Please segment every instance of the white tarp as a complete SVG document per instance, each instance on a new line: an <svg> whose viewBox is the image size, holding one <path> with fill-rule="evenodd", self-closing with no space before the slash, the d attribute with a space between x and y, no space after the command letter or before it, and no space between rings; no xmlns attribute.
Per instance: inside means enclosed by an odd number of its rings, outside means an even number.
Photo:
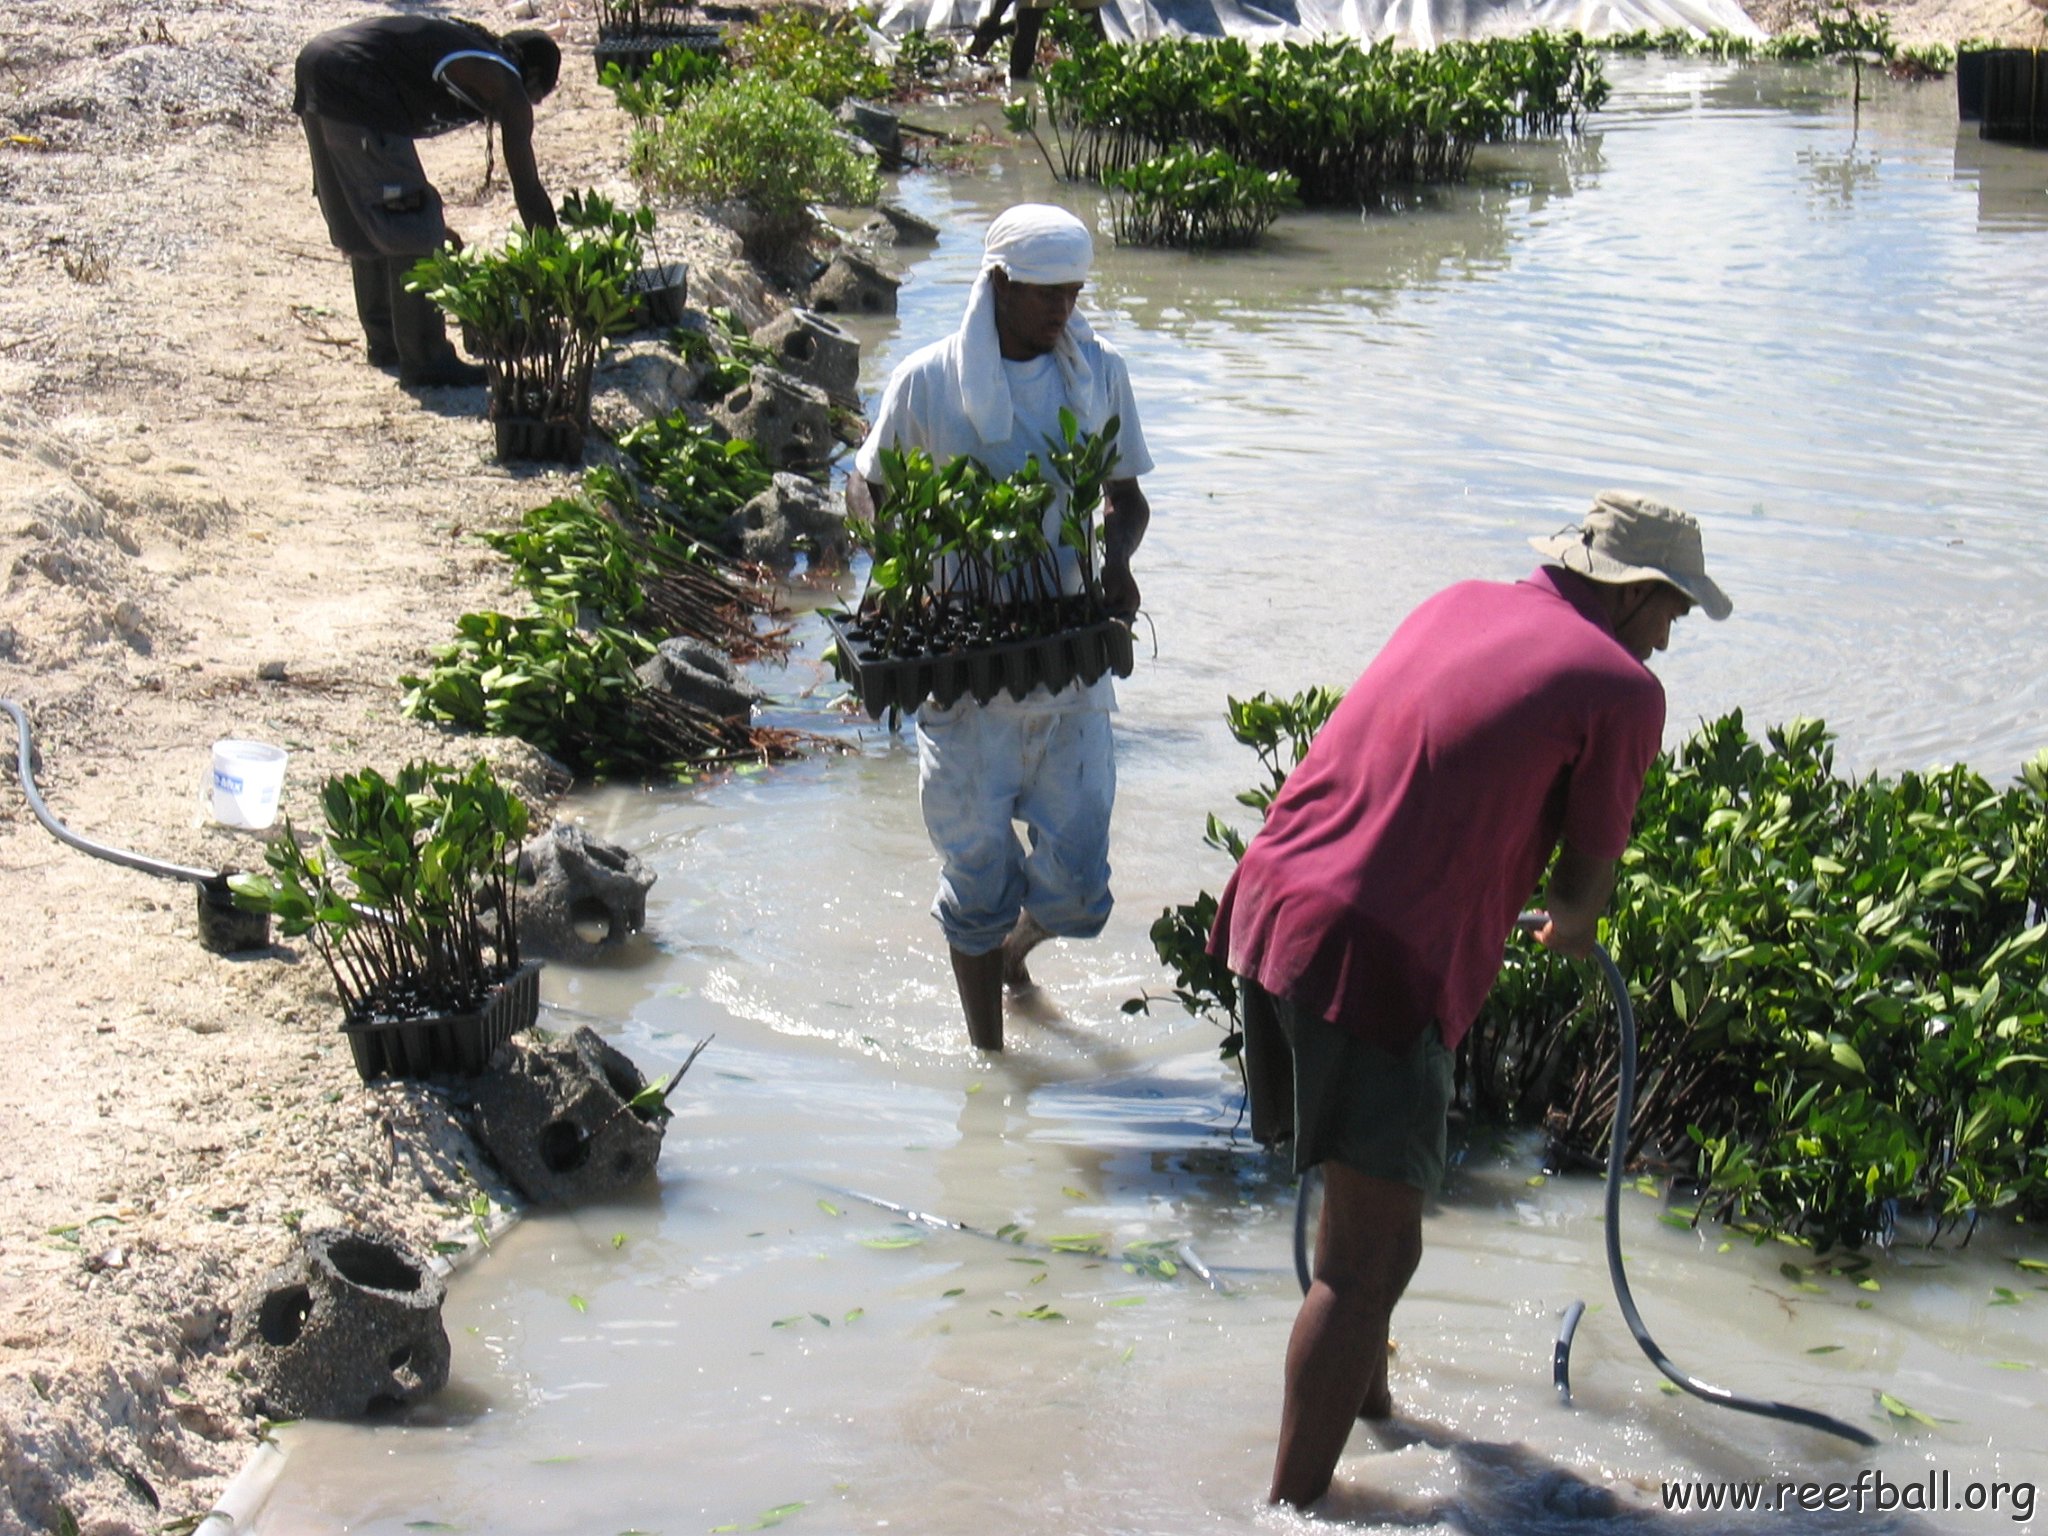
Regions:
<svg viewBox="0 0 2048 1536"><path fill-rule="evenodd" d="M1621 32L1683 28L1702 35L1716 29L1754 39L1765 35L1734 0L1104 0L1104 19L1110 35L1121 42L1178 35L1242 37L1253 42L1345 35L1372 42L1388 36L1407 46L1426 47L1448 40L1522 34L1531 30L1578 31L1591 38ZM990 0L888 0L879 17L879 29L893 37L919 25L936 32L971 28Z"/></svg>

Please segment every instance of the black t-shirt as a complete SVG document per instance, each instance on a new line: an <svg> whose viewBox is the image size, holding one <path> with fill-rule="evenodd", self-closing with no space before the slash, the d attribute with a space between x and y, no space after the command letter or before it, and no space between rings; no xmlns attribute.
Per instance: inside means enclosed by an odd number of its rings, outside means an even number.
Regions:
<svg viewBox="0 0 2048 1536"><path fill-rule="evenodd" d="M466 55L487 57L517 74L517 67L491 33L473 23L420 16L379 16L318 35L303 48L296 62L293 110L302 116L311 113L377 131L413 138L431 137L483 119L485 112L440 78L439 72L451 58Z"/></svg>

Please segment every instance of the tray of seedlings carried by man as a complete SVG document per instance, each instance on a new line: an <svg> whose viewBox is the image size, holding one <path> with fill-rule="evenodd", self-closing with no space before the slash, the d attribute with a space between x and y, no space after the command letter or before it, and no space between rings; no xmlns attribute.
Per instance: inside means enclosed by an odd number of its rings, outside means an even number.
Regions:
<svg viewBox="0 0 2048 1536"><path fill-rule="evenodd" d="M1133 671L1133 642L1129 624L1108 612L1102 589L1103 492L1116 464L1119 420L1112 416L1099 432L1083 434L1072 411L1061 410L1061 442L1047 444L1052 480L1036 456L1009 478L996 479L975 459L963 456L939 467L924 450L884 449L880 456L886 496L873 522L852 518L849 531L873 556L866 588L854 609L825 614L834 637L833 664L872 719L891 709L912 712L927 701L948 708L966 695L985 705L1001 691L1021 700L1042 683L1051 691ZM1068 495L1054 540L1044 526L1063 486Z"/></svg>

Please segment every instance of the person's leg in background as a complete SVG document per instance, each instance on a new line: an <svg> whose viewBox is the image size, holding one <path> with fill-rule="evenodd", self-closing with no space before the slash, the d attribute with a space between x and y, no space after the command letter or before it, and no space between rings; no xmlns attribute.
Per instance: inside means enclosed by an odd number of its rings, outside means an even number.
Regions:
<svg viewBox="0 0 2048 1536"><path fill-rule="evenodd" d="M1002 1050L1004 943L1020 918L1025 894L1024 853L1012 825L1022 770L1019 717L964 703L951 709L921 712L918 723L921 809L930 841L943 862L934 912L944 931L970 1041L978 1050Z"/></svg>
<svg viewBox="0 0 2048 1536"><path fill-rule="evenodd" d="M349 259L356 304L372 366L398 366L402 383L413 386L472 386L484 382L486 370L462 361L448 342L442 313L430 300L405 288L405 275L419 258L439 248L446 237L440 197L427 180L411 140L307 114L303 120L313 164L316 194L333 242Z"/></svg>

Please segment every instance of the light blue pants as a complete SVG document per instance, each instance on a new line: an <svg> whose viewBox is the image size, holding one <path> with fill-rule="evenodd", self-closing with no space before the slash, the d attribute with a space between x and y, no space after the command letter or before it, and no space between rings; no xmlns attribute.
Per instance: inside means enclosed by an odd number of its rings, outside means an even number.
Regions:
<svg viewBox="0 0 2048 1536"><path fill-rule="evenodd" d="M1113 906L1107 849L1116 778L1110 714L1100 710L1036 713L986 710L970 702L919 716L920 800L929 837L943 864L934 911L952 948L972 956L1000 946L1023 910L1055 936L1087 938L1100 933ZM1028 852L1012 825L1018 820L1027 827Z"/></svg>

